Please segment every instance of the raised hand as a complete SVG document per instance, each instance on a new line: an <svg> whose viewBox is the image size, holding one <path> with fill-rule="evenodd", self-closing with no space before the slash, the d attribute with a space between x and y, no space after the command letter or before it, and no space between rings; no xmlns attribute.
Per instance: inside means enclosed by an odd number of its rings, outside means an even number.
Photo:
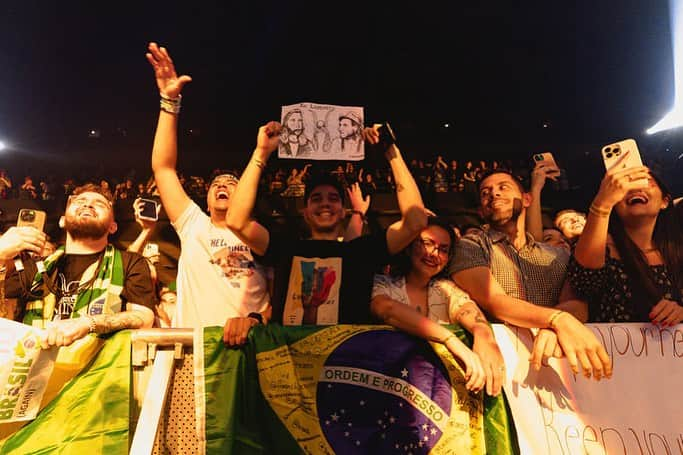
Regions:
<svg viewBox="0 0 683 455"><path fill-rule="evenodd" d="M347 193L352 209L359 211L363 214L366 214L369 208L370 204L370 197L368 194L364 199L359 183L356 182L347 188Z"/></svg>
<svg viewBox="0 0 683 455"><path fill-rule="evenodd" d="M149 51L146 55L147 59L153 67L160 94L168 98L177 99L184 85L193 79L187 75L177 76L172 60L165 47L159 47L156 43L151 42L148 47Z"/></svg>
<svg viewBox="0 0 683 455"><path fill-rule="evenodd" d="M624 198L629 191L646 188L648 185L647 181L650 177L649 171L647 167L641 166L619 170L614 170L620 167L621 162L625 160L630 152L626 151L615 164L610 171L606 172L593 203L599 208L610 209Z"/></svg>
<svg viewBox="0 0 683 455"><path fill-rule="evenodd" d="M134 214L136 222L144 229L151 230L157 225L157 221L148 219L143 219L139 217L141 213L143 204L140 198L136 198L133 204ZM161 205L157 203L156 210L157 218L160 212Z"/></svg>
<svg viewBox="0 0 683 455"><path fill-rule="evenodd" d="M279 142L279 137L282 127L280 123L275 121L271 121L265 125L261 126L258 131L256 148L260 154L260 158L267 159L273 151L277 149Z"/></svg>
<svg viewBox="0 0 683 455"><path fill-rule="evenodd" d="M544 186L547 178L556 181L560 174L560 170L555 166L549 165L542 162L538 162L531 173L531 192L540 192Z"/></svg>
<svg viewBox="0 0 683 455"><path fill-rule="evenodd" d="M23 227L10 227L0 238L0 262L12 259L23 251L30 251L41 255L47 239L46 234L32 227L25 226Z"/></svg>

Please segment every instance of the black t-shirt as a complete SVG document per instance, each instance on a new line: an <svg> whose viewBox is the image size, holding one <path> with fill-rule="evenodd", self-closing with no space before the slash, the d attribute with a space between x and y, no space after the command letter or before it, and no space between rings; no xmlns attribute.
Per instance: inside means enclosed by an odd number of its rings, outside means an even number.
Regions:
<svg viewBox="0 0 683 455"><path fill-rule="evenodd" d="M121 250L124 275L124 285L121 293L122 311L126 311L126 302L138 304L154 310L154 289L149 268L144 258L139 254ZM64 254L59 260L57 265L59 272L63 274L67 283L80 281L82 275L89 266L100 259L102 252L90 254ZM35 262L31 261L24 261L25 270L21 272L22 278L15 269L7 278L5 284L5 293L7 298L18 298L22 307L20 313L23 313L23 305L31 299L23 285L22 281L29 287L37 270ZM73 285L77 287L78 283Z"/></svg>
<svg viewBox="0 0 683 455"><path fill-rule="evenodd" d="M370 300L374 274L382 266L388 262L389 256L386 240L386 229L375 234L361 237L348 242L341 242L329 240L297 240L278 234L271 235L267 251L262 257L255 256L256 260L274 268L274 292L271 300L273 321L286 325L312 324L316 325L373 323L370 312Z"/></svg>

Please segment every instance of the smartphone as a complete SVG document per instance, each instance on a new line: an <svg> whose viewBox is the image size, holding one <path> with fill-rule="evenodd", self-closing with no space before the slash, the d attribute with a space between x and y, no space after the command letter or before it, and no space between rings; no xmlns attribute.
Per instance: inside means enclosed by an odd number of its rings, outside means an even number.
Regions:
<svg viewBox="0 0 683 455"><path fill-rule="evenodd" d="M392 145L396 143L396 137L393 130L388 122L383 122L378 129L379 139L378 146L384 150L386 150Z"/></svg>
<svg viewBox="0 0 683 455"><path fill-rule="evenodd" d="M607 145L602 148L602 156L605 167L607 171L613 170L621 170L643 166L642 159L635 140L631 139L627 139ZM646 186L648 184L648 180L645 178L637 180ZM625 158L621 159L628 150L629 153Z"/></svg>
<svg viewBox="0 0 683 455"><path fill-rule="evenodd" d="M158 204L155 200L140 198L140 209L139 218L142 219L156 221L158 220Z"/></svg>
<svg viewBox="0 0 683 455"><path fill-rule="evenodd" d="M543 163L551 167L557 168L559 171L559 167L556 162L551 152L545 152L543 153L533 155L533 159L535 163Z"/></svg>
<svg viewBox="0 0 683 455"><path fill-rule="evenodd" d="M18 227L24 226L28 226L33 227L41 231L45 230L44 229L46 217L46 212L41 210L31 209L20 209L18 216L17 223Z"/></svg>

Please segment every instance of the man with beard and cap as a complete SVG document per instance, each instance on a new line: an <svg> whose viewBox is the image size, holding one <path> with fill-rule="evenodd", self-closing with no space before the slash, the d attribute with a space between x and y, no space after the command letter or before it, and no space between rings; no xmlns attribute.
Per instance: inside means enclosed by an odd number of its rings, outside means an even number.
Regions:
<svg viewBox="0 0 683 455"><path fill-rule="evenodd" d="M526 192L519 181L507 171L496 170L482 176L478 186L481 214L488 226L477 234L464 236L456 245L456 250L448 271L454 281L494 318L517 326L540 329L536 337L531 360L533 366L538 369L551 356L565 356L576 374L581 367L585 376L598 379L611 376L612 366L605 349L592 332L579 321L587 320L587 305L576 299L565 279L569 255L567 250L538 242L526 232L525 219L526 211L532 201L532 195Z"/></svg>
<svg viewBox="0 0 683 455"><path fill-rule="evenodd" d="M206 198L209 215L205 214L184 190L176 172L177 152L177 129L182 87L192 79L188 76L177 77L173 63L166 49L150 42L147 58L153 68L161 98L160 111L152 152L152 169L163 206L181 241L181 251L178 265L176 314L173 321L175 327L198 328L213 326L223 326L228 318L243 317L255 323L267 317L269 302L266 277L263 269L254 263L250 249L227 227L225 219L232 202L232 195L238 180L234 175L225 174L216 176L211 183Z"/></svg>
<svg viewBox="0 0 683 455"><path fill-rule="evenodd" d="M116 231L117 225L114 219L111 193L94 184L87 184L75 189L68 200L64 216L59 220L66 233L65 245L43 260L36 259L45 244L45 236L34 228L20 227L12 228L3 236L0 257L5 259L5 266L15 266L15 270L8 276L4 288L6 297L19 299L18 309L15 318L35 327L46 329L42 346L66 346L91 333L103 334L123 329L148 328L153 324L154 291L149 269L144 258L138 254L119 250L108 243L108 236ZM23 250L18 261L7 260Z"/></svg>
<svg viewBox="0 0 683 455"><path fill-rule="evenodd" d="M330 148L332 154L337 155L342 159L359 155L361 147L364 141L363 134L363 122L359 115L350 111L339 116L338 125L338 130L339 136L333 139Z"/></svg>

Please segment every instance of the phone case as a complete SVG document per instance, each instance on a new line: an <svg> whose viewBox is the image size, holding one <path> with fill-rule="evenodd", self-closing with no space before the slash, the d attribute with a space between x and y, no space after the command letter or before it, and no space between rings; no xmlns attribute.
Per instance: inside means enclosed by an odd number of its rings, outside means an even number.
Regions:
<svg viewBox="0 0 683 455"><path fill-rule="evenodd" d="M542 153L533 155L533 158L535 162L542 162L547 164L548 166L553 167L559 170L560 169L555 160L552 154L548 152L544 152L546 153Z"/></svg>
<svg viewBox="0 0 683 455"><path fill-rule="evenodd" d="M32 209L21 209L18 214L17 225L18 227L27 226L33 227L43 232L46 218L46 212L40 210Z"/></svg>
<svg viewBox="0 0 683 455"><path fill-rule="evenodd" d="M608 172L613 169L620 170L634 167L638 167L643 165L639 151L635 140L631 139L627 139L611 144L607 145L602 148L602 156L605 167ZM618 169L614 168L625 151L629 151L629 155L618 164Z"/></svg>

